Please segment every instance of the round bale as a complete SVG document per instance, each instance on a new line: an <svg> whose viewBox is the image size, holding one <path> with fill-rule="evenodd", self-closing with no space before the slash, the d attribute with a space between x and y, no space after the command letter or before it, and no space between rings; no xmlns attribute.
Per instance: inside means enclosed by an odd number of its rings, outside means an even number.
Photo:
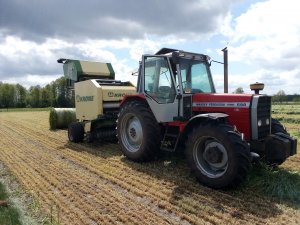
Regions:
<svg viewBox="0 0 300 225"><path fill-rule="evenodd" d="M50 125L50 129L54 130L57 129L63 129L68 128L68 125L72 122L76 121L76 113L75 108L51 108L50 112L49 121Z"/></svg>

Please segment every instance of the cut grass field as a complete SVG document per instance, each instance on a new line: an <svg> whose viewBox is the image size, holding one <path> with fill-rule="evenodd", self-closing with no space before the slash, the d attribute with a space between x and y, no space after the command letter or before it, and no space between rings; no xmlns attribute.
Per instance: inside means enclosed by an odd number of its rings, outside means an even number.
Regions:
<svg viewBox="0 0 300 225"><path fill-rule="evenodd" d="M37 111L48 111L52 108L0 108L0 112L22 112Z"/></svg>
<svg viewBox="0 0 300 225"><path fill-rule="evenodd" d="M11 205L11 204L9 201L9 197L6 189L4 185L5 184L0 183L0 224L7 225L21 225L19 212L18 209Z"/></svg>
<svg viewBox="0 0 300 225"><path fill-rule="evenodd" d="M48 214L53 223L62 224L189 224L300 224L300 202L298 196L300 189L300 154L290 157L278 170L274 171L262 166L254 168L247 181L237 190L221 191L210 189L199 184L191 174L185 160L178 156L165 154L155 161L148 163L133 163L121 155L120 147L116 144L106 143L76 144L67 142L67 134L65 130L49 131L49 111L38 112L0 112L0 119L0 159L14 175L28 193L32 194L37 201L42 212ZM293 133L297 134L299 128L291 123L286 123L287 128Z"/></svg>

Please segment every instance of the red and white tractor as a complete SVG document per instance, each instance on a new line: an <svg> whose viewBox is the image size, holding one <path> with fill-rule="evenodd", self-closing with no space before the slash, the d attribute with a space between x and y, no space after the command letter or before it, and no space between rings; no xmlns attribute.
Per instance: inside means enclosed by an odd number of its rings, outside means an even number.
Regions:
<svg viewBox="0 0 300 225"><path fill-rule="evenodd" d="M210 58L206 55L164 48L154 55L143 55L140 63L138 75L137 93L126 95L121 102L117 123L117 136L123 152L130 159L136 161L147 161L153 159L160 150L174 151L183 146L189 165L199 181L208 186L215 188L225 188L237 186L248 174L252 159L259 157L273 165L278 165L282 163L290 156L296 154L297 148L297 140L289 135L284 127L276 120L271 117L271 97L259 94L260 85L251 87L257 92L253 94L217 94L214 85L210 69Z"/></svg>

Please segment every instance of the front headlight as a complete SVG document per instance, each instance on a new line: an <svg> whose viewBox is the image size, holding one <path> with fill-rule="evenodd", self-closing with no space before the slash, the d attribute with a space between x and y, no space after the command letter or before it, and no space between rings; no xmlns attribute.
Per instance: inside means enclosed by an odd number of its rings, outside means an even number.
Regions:
<svg viewBox="0 0 300 225"><path fill-rule="evenodd" d="M270 123L270 121L268 117L266 120L266 124L269 125Z"/></svg>
<svg viewBox="0 0 300 225"><path fill-rule="evenodd" d="M262 126L262 121L260 120L259 119L257 124L259 128L260 127Z"/></svg>

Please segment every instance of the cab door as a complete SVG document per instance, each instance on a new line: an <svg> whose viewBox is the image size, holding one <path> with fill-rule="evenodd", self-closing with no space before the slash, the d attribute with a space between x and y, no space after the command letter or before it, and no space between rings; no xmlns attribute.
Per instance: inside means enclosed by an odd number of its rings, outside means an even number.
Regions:
<svg viewBox="0 0 300 225"><path fill-rule="evenodd" d="M178 100L176 97L178 93L175 85L175 81L172 69L168 58L164 56L148 55L144 55L142 61L142 70L143 82L142 87L148 103L155 117L158 122L172 122L174 117L178 116Z"/></svg>

